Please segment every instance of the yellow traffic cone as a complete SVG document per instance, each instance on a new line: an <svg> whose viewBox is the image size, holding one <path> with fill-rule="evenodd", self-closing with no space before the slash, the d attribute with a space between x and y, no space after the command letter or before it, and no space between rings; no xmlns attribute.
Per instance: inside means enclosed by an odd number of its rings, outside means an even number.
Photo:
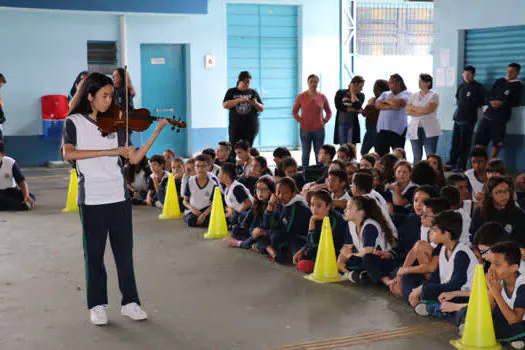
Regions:
<svg viewBox="0 0 525 350"><path fill-rule="evenodd" d="M215 187L212 205L211 218L209 223L208 232L204 234L204 239L220 239L229 236L227 225L222 199L221 192L219 187Z"/></svg>
<svg viewBox="0 0 525 350"><path fill-rule="evenodd" d="M177 190L173 174L169 174L168 182L167 187L163 209L162 214L158 216L162 220L175 219L182 219L183 217L180 210L179 201Z"/></svg>
<svg viewBox="0 0 525 350"><path fill-rule="evenodd" d="M339 273L336 262L335 248L334 247L332 231L329 217L325 217L323 220L322 230L318 249L313 273L309 275L305 276L305 278L317 283L322 283L320 284L343 281Z"/></svg>
<svg viewBox="0 0 525 350"><path fill-rule="evenodd" d="M78 181L76 169L72 168L70 178L68 189L68 192L66 202L66 207L61 211L64 213L68 213L79 212L79 208L77 203L78 187Z"/></svg>
<svg viewBox="0 0 525 350"><path fill-rule="evenodd" d="M463 335L461 339L449 341L455 348L468 350L485 349L494 350L503 348L496 341L491 310L484 272L483 265L477 265L476 267L472 290L469 301Z"/></svg>

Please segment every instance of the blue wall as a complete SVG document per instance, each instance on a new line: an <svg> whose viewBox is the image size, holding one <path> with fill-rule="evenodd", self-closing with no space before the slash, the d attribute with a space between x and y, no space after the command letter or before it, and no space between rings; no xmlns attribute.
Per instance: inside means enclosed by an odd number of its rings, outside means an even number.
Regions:
<svg viewBox="0 0 525 350"><path fill-rule="evenodd" d="M206 14L207 10L207 0L150 0L146 1L142 0L92 1L94 0L48 0L44 1L38 0L0 0L0 6L23 8L69 10L101 11L116 12L164 13Z"/></svg>
<svg viewBox="0 0 525 350"><path fill-rule="evenodd" d="M522 15L525 11L525 0L502 0L495 2L491 0L441 0L435 2L434 12L435 20L434 53L434 73L440 65L440 49L451 49L450 65L458 72L458 80L461 81L464 56L464 31L469 29L521 25L525 24ZM500 157L504 160L507 167L514 171L525 172L525 106L514 109L512 119L507 128L508 134L505 149L500 153ZM452 118L455 108L455 93L458 85L451 87L435 87L440 95L439 117L444 134L439 143L439 153L448 159L450 148L450 137L453 126ZM520 78L524 79L524 69ZM519 62L524 66L525 62Z"/></svg>
<svg viewBox="0 0 525 350"><path fill-rule="evenodd" d="M7 84L2 91L5 102L8 121L4 126L7 152L24 165L39 165L58 158L58 143L44 142L42 135L40 96L50 94L67 94L78 72L87 69L87 40L120 41L119 16L112 14L25 10L0 8L0 22L3 28L10 28L0 32L2 51L0 58L0 72L6 75ZM167 44L187 44L188 120L188 148L193 154L207 146L215 146L217 141L227 139L227 112L222 107L222 101L227 88L227 56L226 3L259 3L253 0L236 1L209 0L207 15L156 16L135 14L126 16L128 65L131 77L137 90L135 103L138 108L141 104L140 44L152 43ZM263 3L300 6L301 57L298 81L300 87L306 90L306 77L313 72L321 77L320 88L331 101L339 86L339 13L339 0L267 0ZM216 68L205 69L204 63L207 53L216 56ZM333 120L328 126L333 128Z"/></svg>

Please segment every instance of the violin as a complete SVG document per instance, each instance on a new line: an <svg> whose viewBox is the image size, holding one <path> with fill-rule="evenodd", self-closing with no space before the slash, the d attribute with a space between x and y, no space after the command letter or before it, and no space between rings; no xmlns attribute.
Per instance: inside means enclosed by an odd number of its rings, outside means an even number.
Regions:
<svg viewBox="0 0 525 350"><path fill-rule="evenodd" d="M123 108L113 105L106 112L102 113L97 116L97 126L103 133L110 134L115 132L120 129L127 129L132 131L141 132L147 130L153 122L163 119L167 119L173 130L177 129L177 132L180 132L180 129L186 128L187 124L179 118L177 121L173 115L172 119L152 116L149 110L144 108L128 111L125 107Z"/></svg>

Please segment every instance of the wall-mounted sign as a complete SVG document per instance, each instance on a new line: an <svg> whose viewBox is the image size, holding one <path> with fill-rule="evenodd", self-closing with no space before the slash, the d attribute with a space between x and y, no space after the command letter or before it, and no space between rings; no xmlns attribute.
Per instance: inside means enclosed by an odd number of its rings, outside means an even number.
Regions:
<svg viewBox="0 0 525 350"><path fill-rule="evenodd" d="M160 57L162 58L151 58L151 64L154 65L164 65L166 62L164 57Z"/></svg>

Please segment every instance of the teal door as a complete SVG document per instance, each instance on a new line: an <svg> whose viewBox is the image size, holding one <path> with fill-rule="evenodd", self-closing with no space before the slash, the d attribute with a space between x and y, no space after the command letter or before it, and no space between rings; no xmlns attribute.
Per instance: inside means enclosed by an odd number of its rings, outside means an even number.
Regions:
<svg viewBox="0 0 525 350"><path fill-rule="evenodd" d="M298 10L296 6L283 6L227 4L228 51L228 87L235 87L239 71L249 70L253 76L251 87L259 92L266 108L260 116L260 133L254 142L254 146L263 150L272 150L276 147L283 146L294 149L298 148L298 124L292 116L292 110L295 99L298 93Z"/></svg>
<svg viewBox="0 0 525 350"><path fill-rule="evenodd" d="M187 122L186 115L186 86L185 45L143 44L141 50L142 106L150 111L152 115L167 118L175 117ZM179 133L168 125L163 130L148 153L148 157L155 154L161 154L167 149L173 149L178 156L187 156L187 134L186 129L181 129ZM155 127L155 123L140 135L134 136L133 141L137 146L137 137L139 143L145 142L151 135Z"/></svg>

